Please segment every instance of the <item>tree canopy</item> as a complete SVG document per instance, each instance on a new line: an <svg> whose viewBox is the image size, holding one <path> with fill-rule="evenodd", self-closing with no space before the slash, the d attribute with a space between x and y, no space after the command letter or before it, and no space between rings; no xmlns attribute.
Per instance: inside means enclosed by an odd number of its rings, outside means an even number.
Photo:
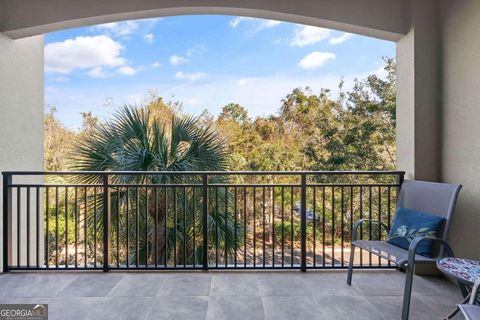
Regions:
<svg viewBox="0 0 480 320"><path fill-rule="evenodd" d="M160 161L141 162L144 170L183 170L184 166L176 168L172 159L185 145L179 144L175 146L175 136L183 134L174 130L172 125L180 124L203 129L184 133L206 134L208 139L218 139L226 147L225 162L219 163L223 169L238 170L387 170L395 169L395 126L396 90L395 63L393 59L385 59L385 76L370 75L364 79L356 79L351 89L344 91L344 81L339 83L340 94L333 99L328 88L316 93L309 88L295 88L280 101L278 113L274 115L250 117L246 107L233 102L224 106L218 116L214 116L206 111L197 118L182 112L180 102L168 102L153 94L143 107L121 107L114 117L101 124L91 112L82 114L84 120L81 129L77 131L66 128L55 116L55 108L45 115L45 169L50 170L66 170L87 165L78 158L94 151L101 142L110 149L115 147L117 141L116 134L106 136L106 129L115 121L128 125L128 117L142 117L149 137L141 149L142 141L129 141L137 155L150 155L156 139L171 139L172 146ZM107 169L129 169L114 165L113 158L97 160L111 163ZM91 166L91 169L101 170L103 166ZM114 130L128 130L118 126ZM130 134L135 136L135 131L131 128ZM121 152L109 150L108 154ZM203 152L198 148L198 157Z"/></svg>

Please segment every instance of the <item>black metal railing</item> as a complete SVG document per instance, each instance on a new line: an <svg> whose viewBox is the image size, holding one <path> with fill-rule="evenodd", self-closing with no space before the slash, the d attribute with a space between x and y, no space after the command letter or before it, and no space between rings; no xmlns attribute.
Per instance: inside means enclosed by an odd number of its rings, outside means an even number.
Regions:
<svg viewBox="0 0 480 320"><path fill-rule="evenodd" d="M313 172L3 172L3 218L4 270L21 270L96 269L105 271L117 269L289 269L340 268L348 267L351 233L354 221L361 218L369 218L390 224L395 208L396 198L404 178L404 172L397 171L331 172ZM355 263L360 267L390 267L389 263L362 251ZM367 225L359 233L365 239L375 239L382 235L377 225Z"/></svg>

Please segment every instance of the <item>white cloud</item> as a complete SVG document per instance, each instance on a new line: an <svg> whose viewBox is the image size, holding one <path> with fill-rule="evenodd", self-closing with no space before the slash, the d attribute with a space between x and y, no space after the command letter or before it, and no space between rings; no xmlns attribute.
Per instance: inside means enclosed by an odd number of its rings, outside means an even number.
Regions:
<svg viewBox="0 0 480 320"><path fill-rule="evenodd" d="M281 22L276 20L267 20L263 22L262 25L265 28L272 28L277 26L281 24Z"/></svg>
<svg viewBox="0 0 480 320"><path fill-rule="evenodd" d="M154 62L153 64L152 62L152 67L155 68L157 68L161 66L161 63L159 62Z"/></svg>
<svg viewBox="0 0 480 320"><path fill-rule="evenodd" d="M314 44L328 38L331 32L331 30L323 28L311 26L303 26L296 29L291 43L292 46L304 47L305 46Z"/></svg>
<svg viewBox="0 0 480 320"><path fill-rule="evenodd" d="M149 44L152 44L154 41L154 37L155 37L153 33L149 33L144 36L145 41Z"/></svg>
<svg viewBox="0 0 480 320"><path fill-rule="evenodd" d="M62 75L58 75L60 76L50 77L49 79L56 82L69 82L70 80L71 79L67 77Z"/></svg>
<svg viewBox="0 0 480 320"><path fill-rule="evenodd" d="M281 24L281 22L276 20L268 20L249 17L235 17L234 19L230 20L229 24L232 28L236 28L242 23L247 21L252 22L253 22L256 27L256 29L252 32L254 33L258 32L264 29L267 29L275 27Z"/></svg>
<svg viewBox="0 0 480 320"><path fill-rule="evenodd" d="M95 29L104 30L116 36L127 36L132 34L137 30L139 26L137 22L133 21L127 21L123 22L115 22L97 25L98 26L92 27Z"/></svg>
<svg viewBox="0 0 480 320"><path fill-rule="evenodd" d="M314 51L303 58L298 64L301 68L312 71L322 66L327 62L330 60L335 60L337 55L333 54L335 53Z"/></svg>
<svg viewBox="0 0 480 320"><path fill-rule="evenodd" d="M45 70L48 72L54 72L66 74L78 69L88 69L101 66L116 67L125 64L125 59L120 56L123 47L120 43L105 35L97 36L80 36L73 39L68 39L62 42L56 42L47 44L44 51L45 55Z"/></svg>
<svg viewBox="0 0 480 320"><path fill-rule="evenodd" d="M177 55L172 55L169 60L170 64L171 64L175 66L184 63L189 61L187 59Z"/></svg>
<svg viewBox="0 0 480 320"><path fill-rule="evenodd" d="M189 98L191 99L187 99L185 103L190 106L199 106L203 104L204 106L205 102L203 100L196 98Z"/></svg>
<svg viewBox="0 0 480 320"><path fill-rule="evenodd" d="M103 78L107 76L107 75L103 69L103 68L99 66L91 69L88 73L89 76L93 78Z"/></svg>
<svg viewBox="0 0 480 320"><path fill-rule="evenodd" d="M368 72L367 72L363 78L365 78L369 76L370 75L375 75L380 78L386 78L388 76L388 72L385 70L385 66L381 66L375 70Z"/></svg>
<svg viewBox="0 0 480 320"><path fill-rule="evenodd" d="M186 55L190 57L190 56L195 55L201 55L207 51L206 47L202 45L197 45L192 48L189 48L186 53Z"/></svg>
<svg viewBox="0 0 480 320"><path fill-rule="evenodd" d="M93 107L96 115L103 119L111 117L111 109L102 107L105 97L112 97L115 105L121 105L135 100L138 104L142 103L146 92L153 90L158 92L160 96L167 98L174 96L174 100L185 102L183 112L199 115L206 107L213 115L218 115L221 111L221 107L233 101L248 108L250 116L267 115L278 113L283 98L295 88L309 86L314 94L320 92L321 87L331 89L332 98L337 98L339 92L338 85L341 80L345 81L343 91L349 91L353 86L355 78L362 79L372 72L351 73L329 73L324 74L308 73L292 75L288 74L281 74L258 77L248 77L248 85L242 87L237 85L239 77L234 75L222 76L209 76L201 81L178 83L172 83L172 81L140 81L128 82L112 86L92 86L88 87L70 86L62 87L59 93L44 92L46 105L54 105L59 106L58 117L66 125L72 128L78 128L82 121L80 112L91 111ZM381 65L370 68L373 71ZM197 105L196 103L188 104L197 101L202 101Z"/></svg>
<svg viewBox="0 0 480 320"><path fill-rule="evenodd" d="M175 79L180 80L186 80L193 81L201 79L206 77L206 73L201 72L193 73L185 73L181 71L180 71L175 74Z"/></svg>
<svg viewBox="0 0 480 320"><path fill-rule="evenodd" d="M59 91L56 87L52 86L46 86L45 89L46 92L51 93L58 93Z"/></svg>
<svg viewBox="0 0 480 320"><path fill-rule="evenodd" d="M128 66L123 66L117 69L117 73L124 75L130 76L134 75L139 72L139 69L136 69L132 67Z"/></svg>
<svg viewBox="0 0 480 320"><path fill-rule="evenodd" d="M238 86L242 87L247 85L248 81L247 79L243 78L244 79L239 79L237 82L237 86Z"/></svg>
<svg viewBox="0 0 480 320"><path fill-rule="evenodd" d="M347 33L343 33L342 35L337 37L333 37L329 39L329 44L334 45L340 44L348 40L354 36L353 34Z"/></svg>
<svg viewBox="0 0 480 320"><path fill-rule="evenodd" d="M213 114L219 114L221 111L221 107L233 101L247 107L251 118L260 115L268 115L277 113L281 105L281 100L295 88L310 87L313 93L319 93L321 88L326 88L331 89L332 98L336 98L339 92L338 85L342 79L345 81L343 91L351 90L354 78L364 79L361 74L343 74L327 73L329 74L279 75L274 75L248 78L248 85L244 86L238 86L238 80L235 76L217 77L213 75L205 80L191 83L187 86L178 86L170 90L159 88L159 92L163 94L168 91L169 95L174 95L176 100L186 102L190 99L195 98L205 102L200 105L194 105L184 104L184 112L199 114L206 108ZM262 91L257 89L262 87ZM210 94L215 91L215 95Z"/></svg>
<svg viewBox="0 0 480 320"><path fill-rule="evenodd" d="M229 24L232 28L236 28L240 23L246 21L252 20L255 18L247 17L235 17L234 19L230 20Z"/></svg>

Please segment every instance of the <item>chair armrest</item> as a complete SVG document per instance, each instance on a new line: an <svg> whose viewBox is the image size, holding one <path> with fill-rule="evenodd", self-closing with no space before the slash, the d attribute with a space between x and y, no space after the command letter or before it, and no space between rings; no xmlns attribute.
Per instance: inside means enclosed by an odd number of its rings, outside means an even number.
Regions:
<svg viewBox="0 0 480 320"><path fill-rule="evenodd" d="M356 241L357 239L357 233L358 229L363 223L368 222L378 224L388 233L389 231L389 229L387 225L378 221L379 220L369 219L360 219L355 222L352 232L352 241Z"/></svg>
<svg viewBox="0 0 480 320"><path fill-rule="evenodd" d="M480 286L480 278L475 281L475 282L472 289L469 304L475 305L477 296L479 294Z"/></svg>
<svg viewBox="0 0 480 320"><path fill-rule="evenodd" d="M413 266L415 261L416 248L421 242L426 240L430 240L434 242L439 242L444 248L447 254L447 256L453 257L454 256L453 251L449 245L445 240L439 238L428 236L421 236L413 239L413 240L410 244L408 251L408 266Z"/></svg>

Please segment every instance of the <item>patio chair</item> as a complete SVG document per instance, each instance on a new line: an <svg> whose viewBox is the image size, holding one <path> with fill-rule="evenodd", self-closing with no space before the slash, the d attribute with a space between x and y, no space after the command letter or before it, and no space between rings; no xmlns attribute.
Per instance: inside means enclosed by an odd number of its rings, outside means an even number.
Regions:
<svg viewBox="0 0 480 320"><path fill-rule="evenodd" d="M463 304L458 306L464 316L466 320L480 320L480 306L476 304L480 288L480 278L476 280L471 293L470 300L468 304Z"/></svg>
<svg viewBox="0 0 480 320"><path fill-rule="evenodd" d="M379 241L361 240L357 239L357 235L359 227L367 222L371 227L371 224L380 224L380 227L389 233L389 229L386 225L375 220L365 219L361 219L355 223L352 233L351 253L347 280L347 284L351 286L354 259L355 247L357 247L378 256L391 262L400 268L405 268L406 274L403 303L402 320L408 320L414 270L415 263L430 263L435 264L436 260L436 256L441 256L445 254L449 256L453 256L453 252L446 241L450 226L458 194L462 185L458 185L420 181L405 181L402 185L398 197L397 204L397 208L407 208L427 213L444 218L444 222L441 228L437 233L437 237L426 236L413 239L410 244L408 250L402 248L385 241ZM426 239L429 239L435 243L434 250L430 258L416 253L417 246Z"/></svg>

